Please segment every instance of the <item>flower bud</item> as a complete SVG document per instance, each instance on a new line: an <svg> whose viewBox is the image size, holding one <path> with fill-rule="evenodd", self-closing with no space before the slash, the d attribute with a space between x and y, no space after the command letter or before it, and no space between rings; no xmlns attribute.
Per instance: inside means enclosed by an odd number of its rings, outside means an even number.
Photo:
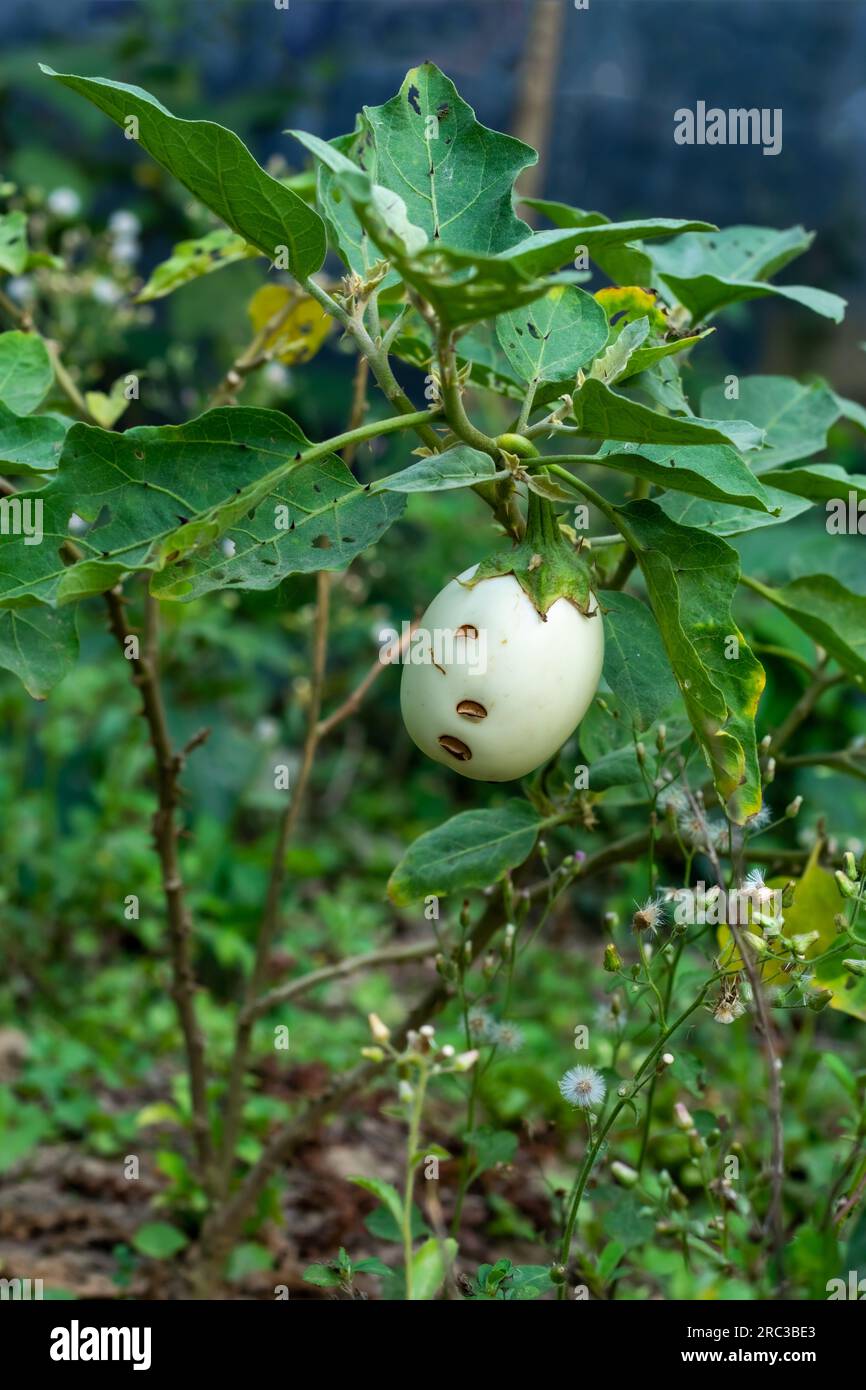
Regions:
<svg viewBox="0 0 866 1390"><path fill-rule="evenodd" d="M804 955L812 944L820 939L820 934L816 929L809 932L795 935L791 938L794 951L799 955Z"/></svg>
<svg viewBox="0 0 866 1390"><path fill-rule="evenodd" d="M644 765L646 761L646 750L644 745L642 742L638 742L635 747L635 751L637 760L640 765Z"/></svg>
<svg viewBox="0 0 866 1390"><path fill-rule="evenodd" d="M637 1171L621 1161L616 1161L611 1164L611 1174L615 1181L621 1186L627 1188L631 1188L635 1186L639 1180L639 1175Z"/></svg>
<svg viewBox="0 0 866 1390"><path fill-rule="evenodd" d="M742 939L756 955L765 955L767 951L766 944L762 937L759 937L753 933L749 932L742 932Z"/></svg>
<svg viewBox="0 0 866 1390"><path fill-rule="evenodd" d="M807 1007L812 1011L818 1013L822 1011L829 1005L833 997L833 991L828 989L824 989L819 991L808 1000Z"/></svg>
<svg viewBox="0 0 866 1390"><path fill-rule="evenodd" d="M406 1080L401 1080L398 1087L398 1096L401 1102L407 1103L411 1102L414 1096L414 1090L410 1083Z"/></svg>
<svg viewBox="0 0 866 1390"><path fill-rule="evenodd" d="M857 897L858 893L858 884L851 879L846 873L841 870L837 870L834 875L837 885L842 896L848 899Z"/></svg>
<svg viewBox="0 0 866 1390"><path fill-rule="evenodd" d="M385 1053L380 1047L365 1047L361 1049L361 1056L370 1061L375 1062L382 1062L385 1058Z"/></svg>
<svg viewBox="0 0 866 1390"><path fill-rule="evenodd" d="M605 948L603 966L604 970L609 973L616 973L622 968L622 961L616 946L610 942Z"/></svg>
<svg viewBox="0 0 866 1390"><path fill-rule="evenodd" d="M785 817L791 819L796 818L802 806L803 800L802 796L798 795L789 803L785 810Z"/></svg>
<svg viewBox="0 0 866 1390"><path fill-rule="evenodd" d="M659 725L656 738L656 746L658 751L661 752L664 750L666 742L666 727L663 723Z"/></svg>
<svg viewBox="0 0 866 1390"><path fill-rule="evenodd" d="M854 854L850 851L846 851L843 855L843 867L845 872L851 880L856 880L858 876L856 861Z"/></svg>
<svg viewBox="0 0 866 1390"><path fill-rule="evenodd" d="M454 1059L453 1070L457 1072L465 1072L469 1071L478 1059L479 1053L478 1049L474 1049L460 1054Z"/></svg>
<svg viewBox="0 0 866 1390"><path fill-rule="evenodd" d="M685 1104L681 1102L677 1102L674 1107L674 1121L677 1127L684 1131L688 1131L694 1127L693 1119Z"/></svg>
<svg viewBox="0 0 866 1390"><path fill-rule="evenodd" d="M770 756L767 761L764 773L764 781L766 785L772 783L775 777L776 767L776 760Z"/></svg>
<svg viewBox="0 0 866 1390"><path fill-rule="evenodd" d="M390 1030L375 1013L368 1014L368 1021L372 1037L376 1043L387 1043L391 1036Z"/></svg>
<svg viewBox="0 0 866 1390"><path fill-rule="evenodd" d="M564 1284L567 1276L567 1271L565 1266L561 1264L553 1264L549 1270L549 1277L552 1283L556 1285L560 1285Z"/></svg>
<svg viewBox="0 0 866 1390"><path fill-rule="evenodd" d="M619 915L613 911L609 911L604 914L603 921L606 930L612 933L619 926Z"/></svg>
<svg viewBox="0 0 866 1390"><path fill-rule="evenodd" d="M840 913L834 915L834 924L838 935L841 934L847 933L849 926L848 921L845 915Z"/></svg>
<svg viewBox="0 0 866 1390"><path fill-rule="evenodd" d="M789 907L793 904L797 885L795 880L789 880L785 885L782 892L782 904L783 908Z"/></svg>
<svg viewBox="0 0 866 1390"><path fill-rule="evenodd" d="M845 968L852 974L859 977L866 977L866 960L862 959L845 959L842 963Z"/></svg>

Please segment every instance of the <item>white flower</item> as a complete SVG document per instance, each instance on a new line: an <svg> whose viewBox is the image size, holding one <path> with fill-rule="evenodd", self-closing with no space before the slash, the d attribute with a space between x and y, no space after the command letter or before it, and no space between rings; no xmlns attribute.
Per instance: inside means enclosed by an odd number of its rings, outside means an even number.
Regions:
<svg viewBox="0 0 866 1390"><path fill-rule="evenodd" d="M658 898L649 898L642 904L635 904L636 909L632 921L633 929L637 932L648 931L655 935L660 927L664 925L666 920L664 902Z"/></svg>
<svg viewBox="0 0 866 1390"><path fill-rule="evenodd" d="M53 190L47 198L48 209L57 216L65 218L74 218L81 209L81 199L76 190L68 187L60 187Z"/></svg>
<svg viewBox="0 0 866 1390"><path fill-rule="evenodd" d="M135 238L141 229L141 224L137 215L125 209L118 209L109 217L108 228L114 236Z"/></svg>
<svg viewBox="0 0 866 1390"><path fill-rule="evenodd" d="M140 254L140 244L135 238L123 236L116 239L111 246L110 255L112 261L118 264L133 264Z"/></svg>
<svg viewBox="0 0 866 1390"><path fill-rule="evenodd" d="M515 1024L509 1021L494 1024L492 1039L497 1047L505 1053L515 1053L520 1051L524 1044L524 1038L522 1030Z"/></svg>
<svg viewBox="0 0 866 1390"><path fill-rule="evenodd" d="M488 1042L493 1041L496 1025L495 1021L487 1011L479 1007L474 1007L469 1012L467 1021L470 1038L475 1042L484 1041Z"/></svg>
<svg viewBox="0 0 866 1390"><path fill-rule="evenodd" d="M35 296L35 286L31 277L22 275L11 278L6 285L7 294L18 304L24 304L30 302Z"/></svg>
<svg viewBox="0 0 866 1390"><path fill-rule="evenodd" d="M97 302L107 305L115 305L123 296L123 292L120 287L107 277L102 276L94 278L91 288L91 294Z"/></svg>
<svg viewBox="0 0 866 1390"><path fill-rule="evenodd" d="M567 1071L559 1081L559 1089L564 1099L574 1106L583 1109L594 1108L603 1102L606 1092L606 1084L600 1073L593 1068L585 1066L577 1066Z"/></svg>
<svg viewBox="0 0 866 1390"><path fill-rule="evenodd" d="M766 904L773 901L776 891L767 886L760 869L752 869L746 876L743 882L742 891L752 898L759 904Z"/></svg>

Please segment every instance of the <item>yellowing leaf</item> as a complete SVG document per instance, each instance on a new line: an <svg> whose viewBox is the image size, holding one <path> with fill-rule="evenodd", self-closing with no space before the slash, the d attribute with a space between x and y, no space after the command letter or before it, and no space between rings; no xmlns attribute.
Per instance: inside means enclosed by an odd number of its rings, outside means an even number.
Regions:
<svg viewBox="0 0 866 1390"><path fill-rule="evenodd" d="M113 384L109 393L90 391L85 394L85 401L88 410L94 421L104 429L112 429L128 407L129 400L126 396L122 378Z"/></svg>
<svg viewBox="0 0 866 1390"><path fill-rule="evenodd" d="M793 904L785 910L784 934L789 937L817 930L820 936L809 952L807 958L816 958L828 952L832 952L815 970L815 986L833 991L830 1007L866 1021L866 979L857 979L851 988L846 988L851 978L841 963L846 957L860 957L864 953L837 933L834 918L845 907L832 874L818 864L819 846L815 847L797 885ZM772 886L782 886L785 880L775 880Z"/></svg>
<svg viewBox="0 0 866 1390"><path fill-rule="evenodd" d="M627 321L631 322L644 316L648 317L651 327L665 332L668 326L664 312L658 305L656 292L635 286L611 286L599 290L594 297L604 310L609 320L621 313L625 314Z"/></svg>
<svg viewBox="0 0 866 1390"><path fill-rule="evenodd" d="M260 334L273 325L262 343L263 349L272 352L281 361L289 365L307 362L319 351L334 322L315 300L284 285L272 284L261 287L249 302L248 311L254 332Z"/></svg>

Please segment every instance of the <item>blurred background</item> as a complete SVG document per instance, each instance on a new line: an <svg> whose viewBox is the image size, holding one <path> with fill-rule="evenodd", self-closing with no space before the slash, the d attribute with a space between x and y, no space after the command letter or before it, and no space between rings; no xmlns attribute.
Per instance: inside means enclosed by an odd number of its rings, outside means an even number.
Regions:
<svg viewBox="0 0 866 1390"><path fill-rule="evenodd" d="M593 0L581 11L568 0L291 0L287 10L265 0L5 0L0 10L0 182L29 213L32 243L64 257L65 267L19 278L8 290L59 340L83 389L104 391L129 371L143 383L121 426L178 422L200 412L250 333L247 303L268 276L263 261L240 262L148 305L133 295L179 240L208 233L215 223L96 109L42 77L36 65L142 85L178 115L212 119L234 129L277 177L303 170L306 159L284 129L297 126L329 138L352 129L359 105L387 101L410 66L432 58L487 125L519 135L542 151L539 168L520 188L619 218L664 216L785 227L802 222L818 235L792 278L846 296L850 311L840 327L778 299L734 307L686 372L692 400L727 371L825 375L842 394L864 401L866 190L866 4L840 0ZM3 975L0 996L0 1260L7 1273L38 1228L40 1269L67 1296L153 1290L137 1266L132 1233L152 1197L170 1207L177 1225L192 1229L202 1205L175 1134L187 1106L163 961L160 886L149 837L149 752L99 604L81 608L82 663L43 705L34 704L11 675L0 670L0 801L11 809L0 826ZM298 577L265 594L226 593L166 609L164 665L172 726L179 743L205 723L213 734L187 768L185 870L192 887L203 976L213 996L201 1003L214 1046L225 1046L241 966L249 965L281 795L273 791L273 764L296 761L304 729L313 578ZM291 931L279 949L275 978L375 946L414 925L384 903L385 880L412 837L465 806L492 805L510 790L462 781L418 756L401 729L396 672L388 672L316 766L309 812L289 851ZM465 493L413 498L404 519L335 586L326 711L346 697L375 655L379 628L414 615L493 538L481 503ZM529 1110L542 1122L561 1113L552 1079L575 1058L569 1041L576 1007L596 998L580 970L562 978L562 945L599 947L601 912L628 908L644 882L627 867L617 881L576 895L532 958L533 991L520 1006L527 1051L498 1065L483 1100L495 1123L509 1126ZM289 1067L264 1060L248 1151L251 1158L271 1124L358 1054L369 1008L398 1019L402 1002L386 974L351 980L286 1013L296 1040ZM242 401L287 410L313 439L345 427L354 364L334 333L310 369L274 363L247 386ZM291 1181L289 1235L269 1255L298 1267L357 1237L357 1211L331 1158L316 1149ZM783 151L675 145L674 111L702 100L708 105L782 108ZM805 844L824 812L842 843L862 846L866 799L861 783L807 768L780 778L774 802L807 797L797 831ZM827 541L818 509L789 526L750 533L739 544L753 574L787 578ZM804 748L839 746L863 727L863 707L833 691L804 735ZM495 1191L493 1238L532 1247L532 1200L518 1180ZM819 1186L833 1153L818 1103L802 1097L802 1172L791 1179ZM810 645L781 615L745 596L737 617L748 634L808 655ZM707 1044L760 1094L761 1068L745 1028ZM789 667L771 661L759 732L777 723L794 698ZM373 1168L393 1142L370 1125L362 1118L339 1121ZM405 464L406 444L358 451L361 478ZM144 1185L117 1184L117 1160L134 1145L147 1148ZM862 445L834 431L827 457L863 472ZM248 1252L234 1271L239 1283L271 1262ZM133 891L144 904L140 922L124 920L123 901ZM694 1297L702 1276L664 1285L677 1297ZM747 1085L731 1112L749 1122ZM405 370L406 387L421 400L421 377ZM410 998L425 972L400 975Z"/></svg>

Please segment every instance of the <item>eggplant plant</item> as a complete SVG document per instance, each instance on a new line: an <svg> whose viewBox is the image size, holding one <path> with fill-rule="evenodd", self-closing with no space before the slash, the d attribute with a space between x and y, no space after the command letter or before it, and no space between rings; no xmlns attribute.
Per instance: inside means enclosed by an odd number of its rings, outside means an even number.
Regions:
<svg viewBox="0 0 866 1390"><path fill-rule="evenodd" d="M740 541L806 519L824 539L859 526L866 480L826 457L829 432L866 432L866 411L823 382L725 372L695 400L689 380L729 309L776 297L792 321L842 320L845 301L824 290L776 279L813 241L809 232L650 216L622 222L561 202L519 198L514 185L537 154L518 140L484 127L444 74L428 62L412 70L392 100L360 110L354 130L329 141L297 129L284 135L304 173L272 177L222 124L177 116L140 87L43 68L45 79L92 104L214 216L214 230L180 244L138 289L138 303L159 301L206 275L217 286L241 262L261 265L252 338L194 419L122 428L128 395L85 391L35 309L0 287L0 475L0 665L42 701L78 662L78 611L101 604L118 649L116 680L134 683L147 731L165 926L156 954L168 963L188 1082L185 1137L198 1194L180 1267L185 1294L213 1295L234 1249L269 1215L265 1196L311 1134L366 1088L396 1088L388 1115L407 1132L398 1180L357 1179L378 1200L383 1254L359 1262L341 1250L308 1272L309 1283L350 1297L361 1273L387 1298L602 1298L625 1273L635 1230L739 1280L747 1259L761 1291L802 1287L786 1246L801 1218L787 1197L784 1067L800 1057L788 1012L866 1017L863 862L820 823L794 844L754 842L773 825L794 829L800 798L772 817L765 796L775 777L806 765L864 779L863 745L791 751L827 694L862 703L866 661L866 587L851 545L776 586L742 569ZM283 801L258 936L226 1030L212 1028L188 883L183 778L208 731L180 740L162 689L160 635L167 611L226 592L272 591L296 575L316 576L306 735ZM465 810L405 844L386 886L395 919L436 930L273 982L276 945L292 937L284 911L292 845L321 745L388 681L401 660L403 727L391 731L394 757L413 757L409 740L462 788ZM585 884L620 865L643 885L632 919L594 922L608 999L584 1061L562 1077L560 1117L580 1117L571 1177L553 1183L544 1262L468 1267L460 1249L465 1200L484 1174L513 1161L516 1132L484 1123L490 1070L522 1041L512 1004L540 931L560 912L581 912ZM459 488L477 498L476 555L446 571L415 631L333 712L322 708L331 597L340 577L429 493L445 517ZM424 959L435 964L433 983L404 1020L372 1018L365 1055L251 1147L247 1128L256 1067L290 1001L331 978ZM737 1137L677 1100L674 1125L689 1162L649 1169L660 1103L668 1110L704 1054L703 1029L737 1028L764 1060L760 1171L736 1178ZM355 392L344 430L312 440L287 413L242 403L250 379L278 359L316 383L315 357L329 337L355 356ZM861 1087L840 1060L850 1134L810 1221L842 1252L862 1201L866 1115ZM6 280L53 273L14 200L0 218L0 271ZM586 1195L605 1180L631 1205L597 1256L587 1244ZM430 1097L449 1095L467 1108L451 1152L438 1144ZM767 723L763 657L784 673L787 714ZM403 451L402 467L381 475L365 446L387 439ZM743 632L734 611L783 616ZM424 1177L438 1180L434 1210L416 1204Z"/></svg>

